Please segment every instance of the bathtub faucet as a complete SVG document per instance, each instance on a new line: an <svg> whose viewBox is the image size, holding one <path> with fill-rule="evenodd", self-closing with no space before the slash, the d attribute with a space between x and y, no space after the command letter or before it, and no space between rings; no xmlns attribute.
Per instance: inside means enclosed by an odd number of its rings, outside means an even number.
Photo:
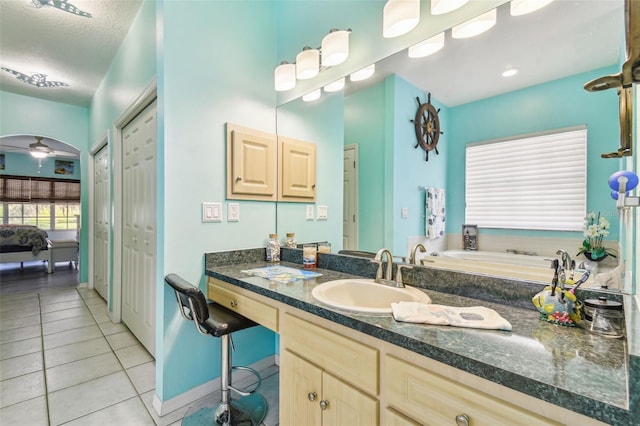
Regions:
<svg viewBox="0 0 640 426"><path fill-rule="evenodd" d="M566 271L568 271L572 269L572 260L570 256L565 250L561 249L559 249L556 253L557 255L561 255L562 268Z"/></svg>

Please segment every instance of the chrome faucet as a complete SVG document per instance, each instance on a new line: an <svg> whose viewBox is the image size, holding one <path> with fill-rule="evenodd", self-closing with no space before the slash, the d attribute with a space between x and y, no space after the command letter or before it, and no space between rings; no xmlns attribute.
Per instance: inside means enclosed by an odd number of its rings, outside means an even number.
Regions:
<svg viewBox="0 0 640 426"><path fill-rule="evenodd" d="M421 253L426 253L426 249L423 244L419 243L417 243L411 248L409 258L409 263L412 264L417 264L416 261L416 253L418 249L419 249Z"/></svg>
<svg viewBox="0 0 640 426"><path fill-rule="evenodd" d="M377 263L378 265L378 269L376 273L376 280L379 280L383 278L382 275L383 270L382 265L382 258L385 253L386 255L386 267L384 280L391 281L393 265L392 255L390 251L385 248L381 248L376 254L372 262Z"/></svg>

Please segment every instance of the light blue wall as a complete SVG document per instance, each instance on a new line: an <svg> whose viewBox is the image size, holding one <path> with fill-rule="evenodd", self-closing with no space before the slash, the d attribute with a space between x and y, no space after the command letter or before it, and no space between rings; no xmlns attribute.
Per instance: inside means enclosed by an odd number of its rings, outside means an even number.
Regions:
<svg viewBox="0 0 640 426"><path fill-rule="evenodd" d="M293 101L279 108L278 115L277 134L314 143L316 147L316 202L308 203L279 202L277 208L277 229L280 237L284 237L287 232L294 232L298 243L322 241L329 241L332 245L332 251L336 252L342 249L343 214L343 169L341 159L343 155L344 137L344 97L342 93L335 93L313 102ZM317 212L316 207L320 205L328 206L328 220L306 220L305 210L307 205L314 205L314 219Z"/></svg>
<svg viewBox="0 0 640 426"><path fill-rule="evenodd" d="M615 89L594 93L586 92L583 88L584 83L601 76L617 73L619 67L608 67L497 96L450 109L449 143L450 147L447 168L448 191L447 196L447 233L459 233L464 222L464 205L465 145L469 143L586 124L588 136L587 159L587 211L601 211L611 223L611 235L618 235L618 216L607 182L609 176L620 168L620 160L599 158L601 153L615 151L619 145L618 98ZM481 233L519 236L542 235L539 231L498 230L482 229ZM581 232L555 232L547 231L542 236L581 238Z"/></svg>
<svg viewBox="0 0 640 426"><path fill-rule="evenodd" d="M275 93L273 89L273 70L276 66L274 2L256 1L166 1L162 3L163 40L161 48L162 68L159 73L159 92L164 120L164 160L163 168L164 196L163 254L162 263L163 274L174 272L205 289L203 253L211 251L263 246L276 225L276 208L274 203L240 201L240 223L227 222L225 208L222 223L201 223L201 202L225 202L226 188L226 144L225 123L230 122L268 132L275 132ZM207 381L219 376L219 341L196 334L193 326L179 317L174 296L160 281L158 311L165 313L158 318L158 329L164 342L158 349L157 394L161 400L166 400ZM245 365L275 353L275 339L273 333L260 326L234 334L236 364Z"/></svg>
<svg viewBox="0 0 640 426"><path fill-rule="evenodd" d="M88 159L88 109L84 107L49 101L20 95L9 92L0 91L0 136L23 135L39 135L66 143L80 150L79 166L80 170L82 209L81 207L81 225L82 229L88 229L88 206L86 200L88 200L88 170L86 166ZM81 234L80 248L80 265L86 264L88 251L87 247L88 237L86 231ZM88 270L81 266L79 277L80 282L87 282Z"/></svg>
<svg viewBox="0 0 640 426"><path fill-rule="evenodd" d="M414 125L411 121L415 118L418 105L416 98L420 99L421 104L427 103L427 94L396 75L393 79L394 87L394 95L393 99L394 111L393 166L393 248L392 253L400 255L407 255L407 240L410 236L425 236L425 191L418 187L427 186L446 189L446 169L449 150L448 141L448 131L446 125L448 121L447 109L434 98L431 98L431 103L436 110L440 109L439 118L442 131L437 146L438 154L433 150L429 152L428 162L424 151L421 147L415 148L417 141ZM401 218L401 208L408 208L408 218Z"/></svg>
<svg viewBox="0 0 640 426"><path fill-rule="evenodd" d="M89 113L89 140L91 145L99 141L108 131L111 136L114 123L126 109L131 104L157 73L156 32L156 1L144 0L125 38L92 100Z"/></svg>
<svg viewBox="0 0 640 426"><path fill-rule="evenodd" d="M382 230L384 226L384 149L385 101L385 83L380 83L346 97L344 110L345 124L345 145L358 145L359 166L358 175L358 243L356 247L360 250L374 252L384 246L384 234Z"/></svg>
<svg viewBox="0 0 640 426"><path fill-rule="evenodd" d="M62 179L81 179L80 165L79 161L67 158L46 157L40 160L41 167L38 160L28 154L5 153L5 169L0 171L0 174L20 176L25 176ZM73 174L55 174L55 160L70 161L74 163Z"/></svg>
<svg viewBox="0 0 640 426"><path fill-rule="evenodd" d="M418 189L419 185L446 188L447 131L441 136L438 145L439 156L431 150L428 163L421 148L415 149L416 139L413 122L418 107L417 96L423 104L427 101L427 94L395 74L380 83L349 96L345 99L345 144L359 144L359 236L358 249L374 252L383 247L388 247L396 255L406 255L408 237L424 235L424 191ZM447 109L435 99L430 100L436 109L441 108L440 117L441 128L445 131L447 120ZM409 218L401 218L401 208L408 208Z"/></svg>

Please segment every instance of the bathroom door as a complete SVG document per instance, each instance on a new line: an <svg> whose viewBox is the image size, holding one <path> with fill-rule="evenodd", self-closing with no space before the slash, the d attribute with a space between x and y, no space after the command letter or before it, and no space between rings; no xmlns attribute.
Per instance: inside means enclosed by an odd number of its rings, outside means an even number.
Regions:
<svg viewBox="0 0 640 426"><path fill-rule="evenodd" d="M108 300L108 275L109 253L109 234L110 222L109 175L110 173L108 151L108 146L104 145L93 157L94 169L94 219L93 228L94 232L93 265L93 281L95 290L106 300Z"/></svg>
<svg viewBox="0 0 640 426"><path fill-rule="evenodd" d="M357 249L358 239L357 231L358 227L358 222L357 218L358 214L357 209L358 205L357 201L358 195L358 149L357 145L347 145L344 149L344 177L343 200L343 249L349 249L353 250Z"/></svg>
<svg viewBox="0 0 640 426"><path fill-rule="evenodd" d="M155 351L156 257L156 186L157 176L156 155L157 125L156 102L154 101L129 123L122 131L123 174L122 185L122 193L123 207L122 212L123 230L122 253L122 320L144 346L150 354L154 355Z"/></svg>

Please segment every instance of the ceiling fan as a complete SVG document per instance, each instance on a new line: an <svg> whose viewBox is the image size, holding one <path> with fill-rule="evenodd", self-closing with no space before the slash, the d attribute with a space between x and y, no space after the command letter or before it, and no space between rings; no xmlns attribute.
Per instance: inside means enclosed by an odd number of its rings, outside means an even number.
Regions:
<svg viewBox="0 0 640 426"><path fill-rule="evenodd" d="M0 144L0 149L9 152L27 152L35 158L42 159L50 156L57 157L78 157L78 153L54 149L42 142L44 138L40 136L34 136L36 142L32 143L27 146L26 145L22 146Z"/></svg>
<svg viewBox="0 0 640 426"><path fill-rule="evenodd" d="M36 8L41 8L47 6L53 7L82 17L92 18L92 15L89 13L81 10L66 0L32 0L32 6Z"/></svg>

